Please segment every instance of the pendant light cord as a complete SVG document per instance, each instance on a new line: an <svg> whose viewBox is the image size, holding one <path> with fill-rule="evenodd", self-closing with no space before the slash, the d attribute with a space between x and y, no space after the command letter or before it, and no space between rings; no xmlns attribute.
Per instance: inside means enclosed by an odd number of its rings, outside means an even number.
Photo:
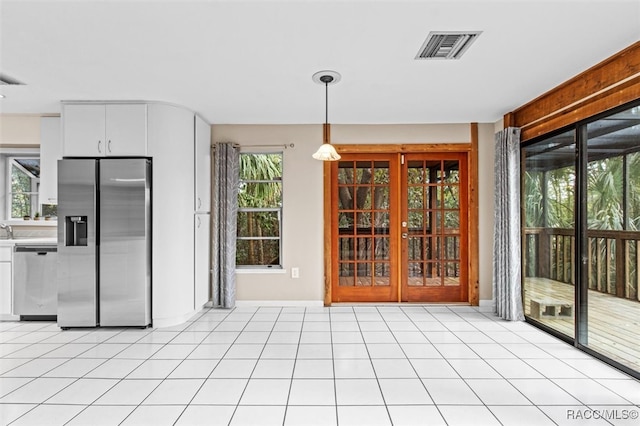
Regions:
<svg viewBox="0 0 640 426"><path fill-rule="evenodd" d="M328 83L329 82L325 81L325 124L328 124Z"/></svg>

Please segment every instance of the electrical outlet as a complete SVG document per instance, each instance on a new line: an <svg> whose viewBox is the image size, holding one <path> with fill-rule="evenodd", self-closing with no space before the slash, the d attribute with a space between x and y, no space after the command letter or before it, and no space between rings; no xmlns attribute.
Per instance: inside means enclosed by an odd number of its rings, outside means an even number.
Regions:
<svg viewBox="0 0 640 426"><path fill-rule="evenodd" d="M294 278L299 278L299 269L298 267L294 267L292 268L291 269L291 277Z"/></svg>

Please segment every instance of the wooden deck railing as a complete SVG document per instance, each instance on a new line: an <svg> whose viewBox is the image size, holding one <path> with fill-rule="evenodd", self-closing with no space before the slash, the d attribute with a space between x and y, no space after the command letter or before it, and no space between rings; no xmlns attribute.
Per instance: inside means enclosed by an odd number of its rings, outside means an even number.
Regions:
<svg viewBox="0 0 640 426"><path fill-rule="evenodd" d="M640 247L640 232L629 231L588 230L589 251L588 255L589 275L589 289L636 301L640 300L639 288L640 284L640 257L638 251ZM575 248L575 233L574 229L556 228L525 228L524 233L523 268L524 276L546 278L574 285L577 265L574 258Z"/></svg>

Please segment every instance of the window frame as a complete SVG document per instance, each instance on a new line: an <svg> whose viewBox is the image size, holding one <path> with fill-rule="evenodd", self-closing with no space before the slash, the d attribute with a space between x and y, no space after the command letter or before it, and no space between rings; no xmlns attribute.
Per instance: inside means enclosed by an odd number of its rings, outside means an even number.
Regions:
<svg viewBox="0 0 640 426"><path fill-rule="evenodd" d="M239 241L278 241L278 246L279 260L278 264L245 265L236 263L235 268L240 272L257 271L255 272L274 271L283 271L283 216L284 194L284 151L252 151L241 151L239 156L246 155L279 155L281 159L281 171L279 179L242 179L242 171L239 167L239 187L245 184L258 183L279 184L281 193L279 207L240 207L238 199L238 214L246 212L267 213L276 212L278 220L278 236L256 237L257 236L247 237L242 237L236 234L236 249Z"/></svg>

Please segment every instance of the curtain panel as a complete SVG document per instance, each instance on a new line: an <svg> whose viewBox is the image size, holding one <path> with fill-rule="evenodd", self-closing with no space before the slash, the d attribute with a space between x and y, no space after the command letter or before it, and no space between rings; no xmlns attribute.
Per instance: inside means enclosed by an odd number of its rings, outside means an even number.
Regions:
<svg viewBox="0 0 640 426"><path fill-rule="evenodd" d="M495 183L493 270L493 298L496 314L505 320L518 321L524 320L521 287L521 239L520 216L520 128L507 128L495 135Z"/></svg>
<svg viewBox="0 0 640 426"><path fill-rule="evenodd" d="M238 206L239 170L239 148L231 143L216 143L213 148L212 179L213 183L212 206L212 278L213 307L230 308L235 307L236 291L236 277L235 273L237 217Z"/></svg>

